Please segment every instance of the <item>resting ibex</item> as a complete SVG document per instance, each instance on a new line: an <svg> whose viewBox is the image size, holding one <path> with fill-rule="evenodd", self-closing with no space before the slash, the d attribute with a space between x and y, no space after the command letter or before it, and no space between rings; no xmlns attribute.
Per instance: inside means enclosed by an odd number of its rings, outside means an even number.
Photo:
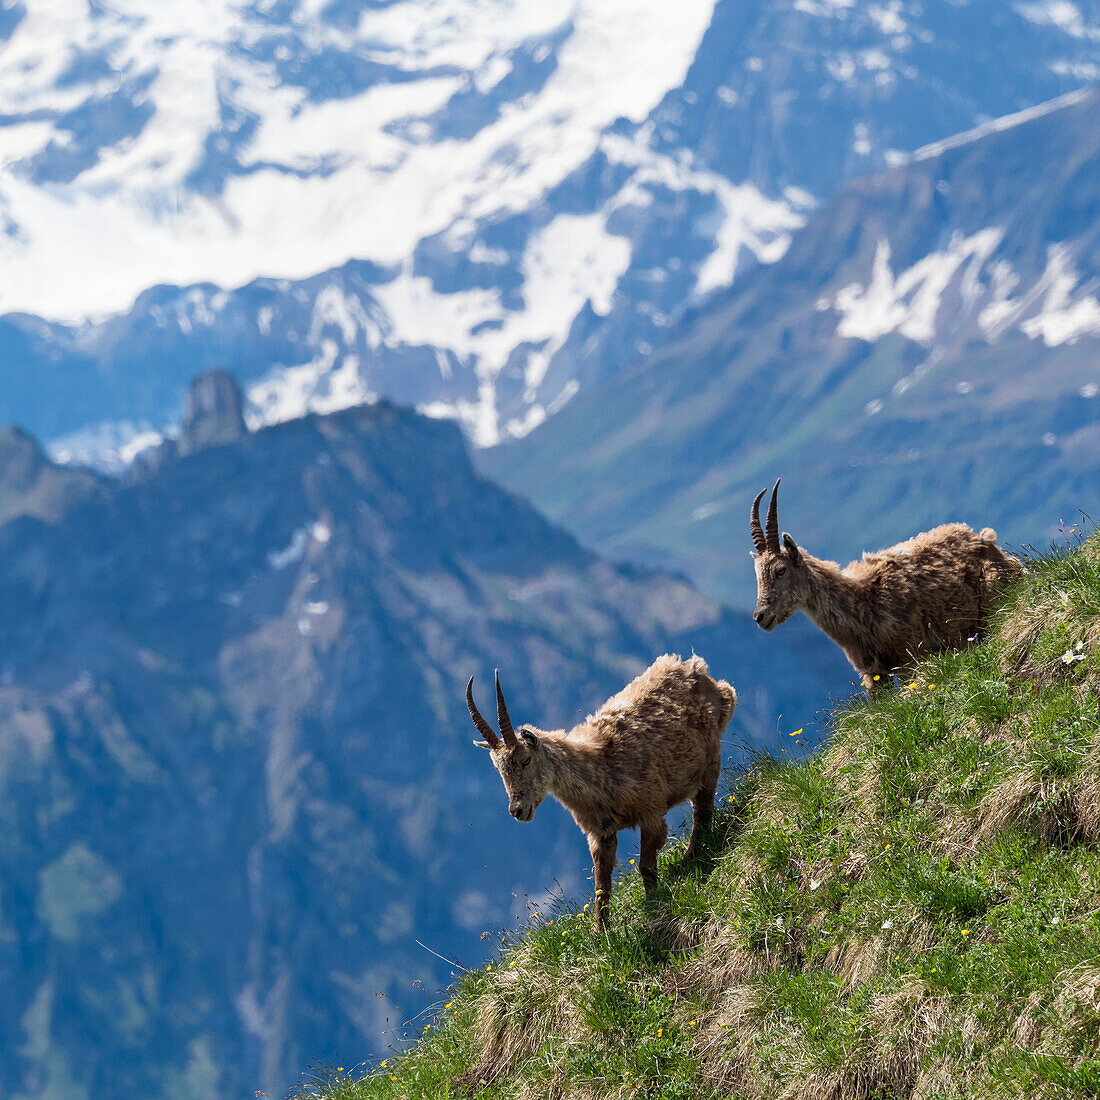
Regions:
<svg viewBox="0 0 1100 1100"><path fill-rule="evenodd" d="M730 684L710 678L705 660L665 655L571 731L542 731L526 725L514 732L498 678L496 684L499 738L474 704L472 676L467 688L466 700L473 722L484 740L474 744L489 750L509 796L509 812L518 820L528 823L547 794L553 794L570 812L587 837L594 865L596 925L605 924L619 829L641 827L640 871L647 895L656 883L658 852L669 836L664 816L676 804L691 799L694 823L684 859L690 859L700 834L709 827L720 770L720 738L734 710L737 695Z"/></svg>
<svg viewBox="0 0 1100 1100"><path fill-rule="evenodd" d="M765 529L761 530L759 507L764 491L757 495L750 511L750 529L756 550L753 554L758 588L754 621L769 632L800 609L842 648L870 693L891 685L894 674L905 675L920 657L960 646L986 629L991 604L999 592L1024 572L1020 562L997 547L995 531L988 527L977 535L966 524L948 523L884 550L867 554L842 569L835 562L818 560L801 549L785 531L780 539L777 517L778 479L772 491Z"/></svg>

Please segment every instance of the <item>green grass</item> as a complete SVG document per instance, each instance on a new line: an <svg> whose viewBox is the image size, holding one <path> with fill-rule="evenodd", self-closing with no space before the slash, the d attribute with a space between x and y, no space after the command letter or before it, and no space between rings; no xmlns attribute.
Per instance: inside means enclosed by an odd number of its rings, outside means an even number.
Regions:
<svg viewBox="0 0 1100 1100"><path fill-rule="evenodd" d="M321 1100L372 1100L389 1097L582 1098L879 1098L1094 1097L1100 1095L1100 537L1068 551L1035 558L986 642L925 662L909 685L873 701L855 700L835 716L833 736L816 756L800 761L758 758L729 781L709 844L690 868L679 864L681 845L669 845L656 898L646 902L634 872L620 876L610 930L595 934L587 910L566 904L505 939L494 962L457 983L414 1048L369 1068L319 1072L298 1093Z"/></svg>

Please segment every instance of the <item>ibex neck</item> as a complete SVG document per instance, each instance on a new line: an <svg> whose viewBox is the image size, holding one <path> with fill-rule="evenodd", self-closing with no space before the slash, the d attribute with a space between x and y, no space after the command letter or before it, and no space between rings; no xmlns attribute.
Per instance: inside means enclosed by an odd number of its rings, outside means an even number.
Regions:
<svg viewBox="0 0 1100 1100"><path fill-rule="evenodd" d="M592 805L592 800L599 797L598 778L599 770L596 759L597 750L584 739L571 739L570 733L558 731L543 735L542 744L549 765L547 788L566 808L575 813L581 812Z"/></svg>
<svg viewBox="0 0 1100 1100"><path fill-rule="evenodd" d="M861 603L858 582L844 575L836 563L817 559L804 554L805 564L810 576L809 594L803 606L805 612L818 627L841 646L847 646L862 635L859 611Z"/></svg>

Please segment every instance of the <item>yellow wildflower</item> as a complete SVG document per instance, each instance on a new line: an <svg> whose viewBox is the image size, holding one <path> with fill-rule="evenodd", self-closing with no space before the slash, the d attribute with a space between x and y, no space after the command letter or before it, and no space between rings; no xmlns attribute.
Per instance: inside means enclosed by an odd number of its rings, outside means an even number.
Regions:
<svg viewBox="0 0 1100 1100"><path fill-rule="evenodd" d="M796 737L803 733L803 728L801 727L790 734L791 737Z"/></svg>

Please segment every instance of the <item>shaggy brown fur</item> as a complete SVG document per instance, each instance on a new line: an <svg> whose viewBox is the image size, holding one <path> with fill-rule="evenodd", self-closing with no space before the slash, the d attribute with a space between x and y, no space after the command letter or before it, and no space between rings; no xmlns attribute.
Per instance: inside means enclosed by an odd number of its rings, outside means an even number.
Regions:
<svg viewBox="0 0 1100 1100"><path fill-rule="evenodd" d="M818 560L801 549L785 531L780 542L777 518L778 479L772 493L765 533L759 523L760 492L750 512L750 528L756 547L754 559L759 595L753 619L768 632L801 609L840 646L861 676L869 693L891 685L894 674L905 676L920 657L965 645L968 639L985 632L991 606L1000 591L1024 573L1020 562L997 547L995 531L988 527L977 535L966 524L948 523L884 550L867 554L842 569L835 562Z"/></svg>
<svg viewBox="0 0 1100 1100"><path fill-rule="evenodd" d="M729 683L712 679L702 658L665 655L571 731L543 731L527 725L514 732L497 679L499 738L473 704L472 677L467 688L467 703L474 723L485 740L474 743L489 750L509 796L509 811L518 820L528 822L547 794L552 794L567 808L586 835L593 860L596 888L595 914L597 926L605 923L619 830L638 826L641 831L640 870L647 894L656 883L657 854L669 835L664 816L670 808L690 798L693 808L693 826L685 860L692 858L699 835L709 827L720 769L720 740L736 705L736 693Z"/></svg>

